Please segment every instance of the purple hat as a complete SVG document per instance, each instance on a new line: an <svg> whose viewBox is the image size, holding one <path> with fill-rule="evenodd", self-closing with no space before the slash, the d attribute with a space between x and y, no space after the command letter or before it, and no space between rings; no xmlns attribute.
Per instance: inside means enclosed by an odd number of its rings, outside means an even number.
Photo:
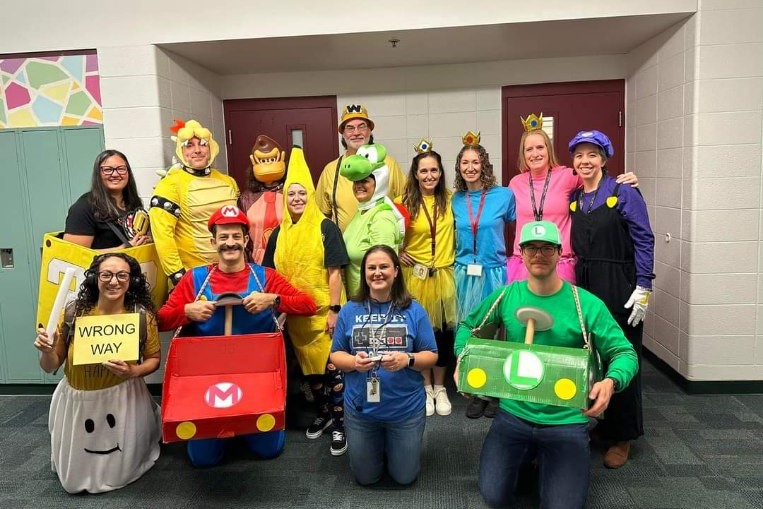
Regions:
<svg viewBox="0 0 763 509"><path fill-rule="evenodd" d="M573 153L577 145L584 143L591 143L601 148L604 152L607 158L611 158L614 154L614 148L609 138L603 133L597 130L593 130L589 131L579 131L569 143L569 149L570 153Z"/></svg>

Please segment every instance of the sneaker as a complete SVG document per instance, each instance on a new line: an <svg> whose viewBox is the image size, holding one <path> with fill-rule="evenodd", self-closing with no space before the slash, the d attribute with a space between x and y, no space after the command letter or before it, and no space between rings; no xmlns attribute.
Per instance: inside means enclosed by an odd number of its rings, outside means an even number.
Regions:
<svg viewBox="0 0 763 509"><path fill-rule="evenodd" d="M490 398L486 407L483 414L487 418L493 418L496 416L499 405L499 400L496 398Z"/></svg>
<svg viewBox="0 0 763 509"><path fill-rule="evenodd" d="M435 412L435 405L433 389L430 385L425 387L426 399L426 416L432 416Z"/></svg>
<svg viewBox="0 0 763 509"><path fill-rule="evenodd" d="M323 415L316 417L310 426L306 430L305 434L308 439L316 439L320 437L323 433L332 423L331 417L327 414Z"/></svg>
<svg viewBox="0 0 763 509"><path fill-rule="evenodd" d="M466 417L472 419L476 419L482 417L486 406L488 401L473 395L467 406L466 413Z"/></svg>
<svg viewBox="0 0 763 509"><path fill-rule="evenodd" d="M332 440L331 442L330 451L333 456L341 456L346 452L347 448L347 444L345 435L344 430L340 429L334 429L332 433Z"/></svg>
<svg viewBox="0 0 763 509"><path fill-rule="evenodd" d="M438 387L434 393L434 401L437 414L441 416L446 416L450 414L452 410L452 406L448 398L446 389L443 387Z"/></svg>

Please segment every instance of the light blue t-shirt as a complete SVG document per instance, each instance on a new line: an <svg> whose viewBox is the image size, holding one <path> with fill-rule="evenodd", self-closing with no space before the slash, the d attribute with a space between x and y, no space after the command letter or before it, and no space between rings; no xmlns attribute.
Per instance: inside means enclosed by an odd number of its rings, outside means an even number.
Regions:
<svg viewBox="0 0 763 509"><path fill-rule="evenodd" d="M476 254L474 250L474 239L467 202L467 198L471 202L472 216L476 220L481 199L481 191L462 191L454 193L451 204L456 224L456 263L463 265L477 263L488 269L503 265L507 262L505 237L504 232L506 223L515 221L515 199L512 191L506 187L494 186L486 191L483 209L479 221L476 242Z"/></svg>

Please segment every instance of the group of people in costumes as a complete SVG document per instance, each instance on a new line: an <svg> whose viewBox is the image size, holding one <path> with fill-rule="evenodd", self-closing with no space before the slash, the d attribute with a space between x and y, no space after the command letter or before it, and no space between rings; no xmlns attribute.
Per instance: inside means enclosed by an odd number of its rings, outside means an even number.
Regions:
<svg viewBox="0 0 763 509"><path fill-rule="evenodd" d="M148 318L148 336L193 322L197 335L215 335L220 326L213 297L230 290L248 297L235 319L243 333L274 330L274 311L287 313L287 329L300 364L320 412L305 434L315 439L332 426L332 454L343 454L349 448L351 469L360 484L375 483L381 476L385 451L362 439L382 430L389 441L407 449L405 460L387 447L388 472L402 485L417 477L425 415L451 413L444 378L474 321L481 320L504 285L533 278L522 244L525 227L542 221L558 229L558 257L553 266L566 287L576 283L602 300L640 357L642 326L651 288L654 241L643 200L630 173L616 179L606 174L606 160L614 155L610 140L599 131L581 131L569 144L574 169L559 165L540 116L528 116L520 143L519 172L505 188L497 184L489 158L476 133L468 132L456 162L455 192L448 191L441 158L428 139L420 141L406 178L383 146L372 142L374 124L363 105L346 106L338 127L346 153L326 165L315 188L300 147L292 148L287 169L285 151L271 138L259 135L252 150L250 184L241 197L235 181L210 166L219 149L210 132L193 120L177 126L177 155L181 163L159 181L149 204L150 230L124 228L126 240L114 245L95 244L104 222L146 223L126 156L113 150L98 157L93 174L93 189L71 208L64 239L106 251L154 240L166 275L176 285L168 301L157 313L142 298L146 281L119 264L130 261L105 251L90 266L90 297L95 303L81 304L83 288L73 314L133 312L137 301ZM51 406L52 462L67 491L106 491L132 482L150 467L158 455L157 436L147 436L140 465L119 467L129 474L112 483L94 476L73 483L62 474L60 430L75 414L54 412L66 398L86 400L106 387L73 386L69 365ZM613 378L618 392L598 428L611 445L604 462L615 469L627 461L630 441L643 434L638 370ZM538 425L581 422L580 417L546 421L544 412L474 397L466 411L469 417L511 415ZM144 376L158 368L158 342L147 340L142 345L142 364L80 368L116 375L115 385ZM68 359L65 347L40 331L35 341L43 368L50 372ZM191 440L188 455L196 466L219 463L225 447L217 440ZM283 432L254 434L246 444L262 457L274 457L283 448ZM157 417L146 390L139 395L144 422ZM511 257L506 253L505 227L515 221L517 237ZM502 307L533 299L532 290L525 287ZM75 221L71 217L76 207L92 210L93 220ZM57 336L66 338L67 320L62 313ZM517 340L506 322L506 340ZM72 397L62 390L85 393Z"/></svg>

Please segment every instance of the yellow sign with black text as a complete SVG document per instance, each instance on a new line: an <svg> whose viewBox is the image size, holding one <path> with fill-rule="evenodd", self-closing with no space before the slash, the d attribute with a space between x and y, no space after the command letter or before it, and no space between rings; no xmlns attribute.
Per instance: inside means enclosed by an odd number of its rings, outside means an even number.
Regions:
<svg viewBox="0 0 763 509"><path fill-rule="evenodd" d="M94 316L82 316L77 318L74 323L73 356L73 365L95 364L110 360L134 361L139 358L139 313L129 313L116 315Z"/></svg>

